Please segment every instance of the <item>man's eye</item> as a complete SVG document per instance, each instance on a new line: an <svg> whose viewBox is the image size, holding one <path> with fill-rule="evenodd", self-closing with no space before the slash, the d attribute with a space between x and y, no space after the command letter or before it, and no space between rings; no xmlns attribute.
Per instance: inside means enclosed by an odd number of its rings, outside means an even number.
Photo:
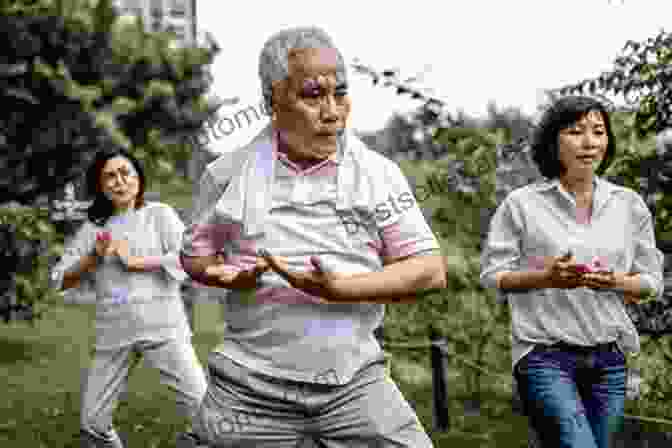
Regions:
<svg viewBox="0 0 672 448"><path fill-rule="evenodd" d="M305 98L313 98L311 99L318 98L321 94L321 93L319 89L314 89L312 90L304 90L302 93L302 97Z"/></svg>
<svg viewBox="0 0 672 448"><path fill-rule="evenodd" d="M347 96L348 95L348 91L344 89L342 90L340 90L336 91L336 96L341 97Z"/></svg>

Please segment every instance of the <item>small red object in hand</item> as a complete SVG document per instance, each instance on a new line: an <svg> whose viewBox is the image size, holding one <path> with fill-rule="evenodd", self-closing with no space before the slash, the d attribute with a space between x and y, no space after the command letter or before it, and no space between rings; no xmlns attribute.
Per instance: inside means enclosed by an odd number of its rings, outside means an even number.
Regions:
<svg viewBox="0 0 672 448"><path fill-rule="evenodd" d="M582 274L586 273L590 273L594 271L593 270L590 265L584 264L580 264L576 266L576 270L577 272Z"/></svg>
<svg viewBox="0 0 672 448"><path fill-rule="evenodd" d="M582 274L586 273L607 272L606 266L604 262L598 257L594 257L591 264L578 264L576 268L577 272Z"/></svg>
<svg viewBox="0 0 672 448"><path fill-rule="evenodd" d="M597 269L599 270L606 267L605 265L599 257L594 257L594 259L592 261L593 266Z"/></svg>
<svg viewBox="0 0 672 448"><path fill-rule="evenodd" d="M110 241L111 239L111 233L108 231L98 232L96 239L99 241Z"/></svg>

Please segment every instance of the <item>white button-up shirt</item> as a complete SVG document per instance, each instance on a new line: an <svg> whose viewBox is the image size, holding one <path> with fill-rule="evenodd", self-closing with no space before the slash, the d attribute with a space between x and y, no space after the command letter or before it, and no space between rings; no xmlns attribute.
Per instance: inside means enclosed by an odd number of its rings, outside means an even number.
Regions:
<svg viewBox="0 0 672 448"><path fill-rule="evenodd" d="M572 251L579 263L589 263L597 257L608 268L617 272L640 273L642 286L653 291L655 296L651 300L661 300L663 291L663 253L656 247L652 216L641 196L631 189L618 186L595 175L592 214L588 220L581 216L584 212L577 208L575 198L563 188L558 179L535 183L515 190L509 194L498 208L491 221L487 242L482 255L480 280L483 286L497 288L496 277L498 272L542 269L544 260ZM638 352L640 347L638 333L625 308L623 291L597 290L587 288L563 289L552 288L523 291L498 291L499 301L508 301L511 311L512 367L536 345L563 342L586 346L615 341L623 351Z"/></svg>

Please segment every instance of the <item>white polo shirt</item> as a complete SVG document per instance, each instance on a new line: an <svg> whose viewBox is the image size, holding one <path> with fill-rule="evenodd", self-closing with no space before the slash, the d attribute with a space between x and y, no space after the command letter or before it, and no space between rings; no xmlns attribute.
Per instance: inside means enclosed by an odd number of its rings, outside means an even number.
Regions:
<svg viewBox="0 0 672 448"><path fill-rule="evenodd" d="M368 210L356 210L346 213L336 211L336 174L343 157L342 153L311 167L298 167L281 152L276 166L271 209L266 224L266 236L255 240L240 240L240 228L230 229L230 238L237 240L236 246L227 257L227 263L239 268L248 268L254 265L257 249L264 248L274 255L286 258L291 270L304 271L310 270L310 256L318 256L329 270L349 274L382 271L384 256L396 259L423 254L440 254L440 247L415 200L405 177L396 163L366 148L367 156L382 165L402 193L383 204L372 204ZM236 291L231 292L224 304L226 327L222 343L215 348L216 352L249 368L270 376L306 382L344 384L350 381L356 372L370 363L383 359L382 351L373 334L384 318L384 305L368 303L352 304L320 304L317 299L293 288L275 272L262 275L262 285L253 301ZM207 167L202 180L199 203L216 201L227 179L217 179L217 163L227 163L225 154ZM193 251L192 242L197 238L198 226L208 222L191 222L191 235L183 241L183 254L190 255ZM384 221L388 213L399 213L403 216L395 223L380 228L376 222ZM201 245L199 255L204 255Z"/></svg>

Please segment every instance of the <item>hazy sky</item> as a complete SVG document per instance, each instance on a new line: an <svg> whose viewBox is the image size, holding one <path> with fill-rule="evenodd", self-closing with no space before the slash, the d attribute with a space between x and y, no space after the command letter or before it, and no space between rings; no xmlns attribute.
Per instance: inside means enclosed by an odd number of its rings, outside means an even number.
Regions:
<svg viewBox="0 0 672 448"><path fill-rule="evenodd" d="M538 88L553 88L599 74L601 70L608 69L628 39L641 40L654 35L663 27L671 28L672 0L415 0L411 3L374 0L336 1L198 0L197 10L198 28L214 35L222 49L213 66L215 94L222 97L239 96L242 103L222 108L222 115L233 114L250 104L258 105L261 99L258 72L258 58L262 45L271 34L285 27L305 25L318 25L330 34L348 62L356 58L379 69L399 67L402 78L412 76L431 64L423 84L448 101L453 112L460 108L474 115L484 114L488 100L495 100L500 106L520 106L527 114L535 111ZM350 93L353 104L350 125L357 130L368 131L381 128L394 111L407 111L420 105L419 101L396 95L395 89L372 86L371 78L349 71ZM242 143L257 133L265 120L235 131L223 139L222 148Z"/></svg>

